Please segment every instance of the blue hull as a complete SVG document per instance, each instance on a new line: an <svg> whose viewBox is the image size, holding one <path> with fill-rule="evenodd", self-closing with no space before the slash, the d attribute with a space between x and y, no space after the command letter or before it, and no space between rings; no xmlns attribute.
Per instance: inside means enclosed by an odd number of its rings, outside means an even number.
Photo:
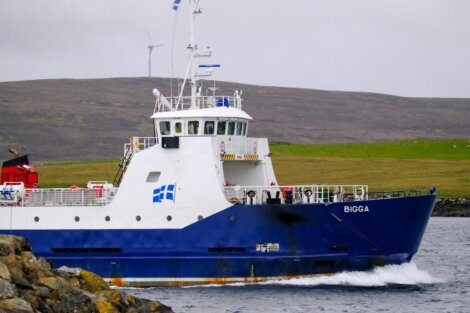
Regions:
<svg viewBox="0 0 470 313"><path fill-rule="evenodd" d="M268 205L235 205L182 229L114 230L12 230L13 234L28 238L36 255L47 258L56 267L64 265L92 270L116 284L135 286L182 285L214 282L255 281L277 278L295 277L337 272L347 270L366 270L376 266L409 262L418 249L436 199L436 195L337 203L330 204ZM256 252L256 245L261 243L279 243L279 252ZM346 212L345 206L367 208L366 212L354 211Z"/></svg>

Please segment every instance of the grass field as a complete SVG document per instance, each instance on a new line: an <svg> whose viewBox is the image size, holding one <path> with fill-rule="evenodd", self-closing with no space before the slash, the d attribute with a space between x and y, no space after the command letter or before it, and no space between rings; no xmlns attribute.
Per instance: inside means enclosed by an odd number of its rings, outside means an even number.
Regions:
<svg viewBox="0 0 470 313"><path fill-rule="evenodd" d="M310 183L347 184L367 184L371 190L387 190L426 189L435 185L441 197L470 197L470 140L411 140L401 141L372 143L298 144L272 143L273 161L279 184L284 185ZM112 181L117 169L118 159L85 162L75 162L36 164L42 186L47 187L69 186L73 184L84 185L90 180L103 180Z"/></svg>

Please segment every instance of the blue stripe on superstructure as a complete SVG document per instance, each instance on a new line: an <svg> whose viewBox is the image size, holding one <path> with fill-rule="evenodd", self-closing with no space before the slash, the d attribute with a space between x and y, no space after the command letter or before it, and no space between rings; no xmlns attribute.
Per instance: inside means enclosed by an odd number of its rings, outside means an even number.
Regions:
<svg viewBox="0 0 470 313"><path fill-rule="evenodd" d="M219 64L201 64L200 63L199 68L219 68L222 66Z"/></svg>

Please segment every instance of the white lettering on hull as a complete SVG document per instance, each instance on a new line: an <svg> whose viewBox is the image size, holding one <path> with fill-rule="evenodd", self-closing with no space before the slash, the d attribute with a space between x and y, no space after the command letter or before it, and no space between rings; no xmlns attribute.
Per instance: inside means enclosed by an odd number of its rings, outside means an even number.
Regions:
<svg viewBox="0 0 470 313"><path fill-rule="evenodd" d="M344 206L344 213L362 213L369 212L369 209L367 205L365 206L360 205L358 206Z"/></svg>

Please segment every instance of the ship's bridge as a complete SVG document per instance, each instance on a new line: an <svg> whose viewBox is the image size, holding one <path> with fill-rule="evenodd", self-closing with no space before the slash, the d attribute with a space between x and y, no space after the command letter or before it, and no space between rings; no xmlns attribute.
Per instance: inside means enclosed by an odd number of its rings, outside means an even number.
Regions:
<svg viewBox="0 0 470 313"><path fill-rule="evenodd" d="M238 108L228 107L214 107L212 108L190 109L184 110L157 112L153 114L154 124L157 138L180 136L246 136L248 129L248 121L253 119L248 114Z"/></svg>

